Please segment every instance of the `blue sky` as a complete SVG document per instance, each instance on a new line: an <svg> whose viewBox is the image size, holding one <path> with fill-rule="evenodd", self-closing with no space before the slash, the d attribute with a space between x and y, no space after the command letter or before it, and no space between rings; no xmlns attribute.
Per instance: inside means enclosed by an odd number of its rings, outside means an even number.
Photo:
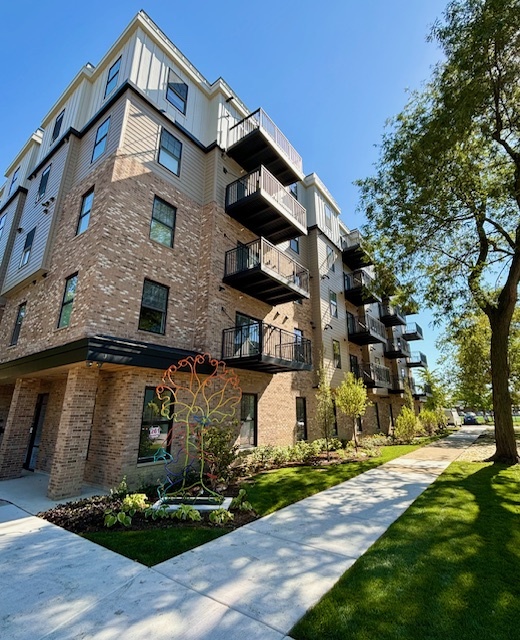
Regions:
<svg viewBox="0 0 520 640"><path fill-rule="evenodd" d="M88 4L60 1L19 0L3 7L0 47L0 72L4 89L0 103L0 121L4 123L0 156L1 174L84 63L98 61L139 10L143 8L210 82L221 75L251 110L262 106L303 157L305 173L316 172L339 203L344 221L353 229L364 221L357 209L358 193L353 181L371 174L386 119L400 111L407 100L406 90L420 88L441 55L435 44L425 42L431 25L441 15L447 0L265 0L261 2L200 0L89 0ZM412 318L421 324L429 338L415 345L427 354L430 366L435 366L436 354L430 314L424 312Z"/></svg>

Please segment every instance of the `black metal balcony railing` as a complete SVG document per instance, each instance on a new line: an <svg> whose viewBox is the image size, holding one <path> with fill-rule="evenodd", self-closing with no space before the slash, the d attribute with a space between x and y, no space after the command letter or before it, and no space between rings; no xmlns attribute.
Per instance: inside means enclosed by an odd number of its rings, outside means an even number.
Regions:
<svg viewBox="0 0 520 640"><path fill-rule="evenodd" d="M364 241L360 231L356 229L341 238L342 254L343 261L350 269L357 269L371 265L373 261L364 244Z"/></svg>
<svg viewBox="0 0 520 640"><path fill-rule="evenodd" d="M374 279L361 269L350 274L344 274L344 280L345 296L347 300L358 306L374 302L379 301L379 297L375 292L376 287Z"/></svg>
<svg viewBox="0 0 520 640"><path fill-rule="evenodd" d="M229 129L228 135L227 152L233 157L237 155L237 160L247 171L258 165L254 157L254 153L260 153L265 155L266 151L262 142L263 141L279 154L289 169L289 173L280 166L280 170L288 175L283 175L285 185L303 178L303 165L301 157L290 143L286 137L262 109L259 109L238 122ZM252 150L246 149L247 137L251 143ZM290 175L291 171L295 174L294 178ZM241 142L245 149L240 149ZM249 167L248 163L256 163ZM254 140L255 134L259 139Z"/></svg>
<svg viewBox="0 0 520 640"><path fill-rule="evenodd" d="M422 328L418 324L414 322L406 325L405 329L402 334L405 339L409 341L416 340L423 340L423 332Z"/></svg>
<svg viewBox="0 0 520 640"><path fill-rule="evenodd" d="M402 325L406 325L406 318L404 313L400 307L396 305L391 305L387 300L379 304L379 312L381 321L388 327L393 326Z"/></svg>
<svg viewBox="0 0 520 640"><path fill-rule="evenodd" d="M352 371L357 378L361 378L367 387L389 388L391 384L390 370L384 366L371 363L354 366L352 367Z"/></svg>
<svg viewBox="0 0 520 640"><path fill-rule="evenodd" d="M350 341L360 345L379 343L386 343L387 339L384 325L377 319L369 314L367 314L363 317L357 317L350 315L347 316L347 326L348 336Z"/></svg>
<svg viewBox="0 0 520 640"><path fill-rule="evenodd" d="M415 392L415 383L413 378L407 378L402 375L391 375L391 385L388 390L394 393L403 393L406 389L407 385L412 394L416 393Z"/></svg>
<svg viewBox="0 0 520 640"><path fill-rule="evenodd" d="M302 338L288 331L265 323L258 322L247 325L240 325L223 330L222 359L236 367L264 371L274 373L281 371L298 370L308 370L312 369L311 346L310 340Z"/></svg>
<svg viewBox="0 0 520 640"><path fill-rule="evenodd" d="M426 383L422 385L414 386L412 393L415 399L423 399L426 397L431 397L432 393L432 387Z"/></svg>
<svg viewBox="0 0 520 640"><path fill-rule="evenodd" d="M224 281L241 291L270 304L282 304L287 302L309 297L309 271L303 266L262 237L245 245L241 245L236 248L226 252Z"/></svg>
<svg viewBox="0 0 520 640"><path fill-rule="evenodd" d="M278 242L302 235L307 235L307 220L306 209L298 201L264 166L260 166L246 175L231 183L227 186L225 203L226 211L250 229L274 242Z"/></svg>
<svg viewBox="0 0 520 640"><path fill-rule="evenodd" d="M384 353L385 357L390 358L407 358L411 356L411 352L410 347L406 340L402 338L396 338L395 340L390 340L386 343Z"/></svg>
<svg viewBox="0 0 520 640"><path fill-rule="evenodd" d="M422 367L427 368L427 359L426 355L421 352L412 352L408 360L408 367Z"/></svg>

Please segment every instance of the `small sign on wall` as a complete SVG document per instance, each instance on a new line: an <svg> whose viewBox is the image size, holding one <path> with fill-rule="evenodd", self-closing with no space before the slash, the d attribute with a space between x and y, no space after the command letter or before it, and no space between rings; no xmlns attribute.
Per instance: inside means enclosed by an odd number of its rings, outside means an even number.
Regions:
<svg viewBox="0 0 520 640"><path fill-rule="evenodd" d="M149 429L149 438L152 439L156 439L160 437L161 433L161 427L159 426L151 426Z"/></svg>

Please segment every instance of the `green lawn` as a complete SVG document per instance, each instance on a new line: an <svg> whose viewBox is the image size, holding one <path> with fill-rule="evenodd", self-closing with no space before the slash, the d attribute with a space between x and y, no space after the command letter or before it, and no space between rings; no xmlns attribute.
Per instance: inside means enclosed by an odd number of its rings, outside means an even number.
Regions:
<svg viewBox="0 0 520 640"><path fill-rule="evenodd" d="M83 537L122 555L148 566L152 566L228 533L229 529L204 527L191 528L174 527L166 529L128 530L119 530L109 529L97 532L83 534Z"/></svg>
<svg viewBox="0 0 520 640"><path fill-rule="evenodd" d="M452 640L512 640L520 637L520 465L510 467L495 464L462 462L453 464L388 530L344 575L333 589L295 626L290 635L297 640L324 638L328 640Z"/></svg>
<svg viewBox="0 0 520 640"><path fill-rule="evenodd" d="M382 447L381 455L358 462L350 462L345 464L315 467L311 466L291 467L279 469L263 473L254 477L251 482L243 485L247 492L247 498L257 513L262 516L345 481L393 459L415 450L426 443L439 438L424 439L421 444L388 446Z"/></svg>

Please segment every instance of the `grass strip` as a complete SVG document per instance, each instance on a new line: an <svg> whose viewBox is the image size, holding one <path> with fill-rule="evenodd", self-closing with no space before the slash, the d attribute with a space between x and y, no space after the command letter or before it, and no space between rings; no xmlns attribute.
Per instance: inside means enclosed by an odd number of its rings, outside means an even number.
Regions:
<svg viewBox="0 0 520 640"><path fill-rule="evenodd" d="M152 566L157 564L228 533L229 529L212 527L172 527L164 529L130 530L119 530L109 529L96 532L81 534L87 539L122 555L148 566Z"/></svg>
<svg viewBox="0 0 520 640"><path fill-rule="evenodd" d="M520 465L509 466L487 463L458 462L451 465L343 576L334 587L291 631L290 636L298 640L314 640L318 638L360 640L447 640L511 640L519 638L520 596Z"/></svg>

